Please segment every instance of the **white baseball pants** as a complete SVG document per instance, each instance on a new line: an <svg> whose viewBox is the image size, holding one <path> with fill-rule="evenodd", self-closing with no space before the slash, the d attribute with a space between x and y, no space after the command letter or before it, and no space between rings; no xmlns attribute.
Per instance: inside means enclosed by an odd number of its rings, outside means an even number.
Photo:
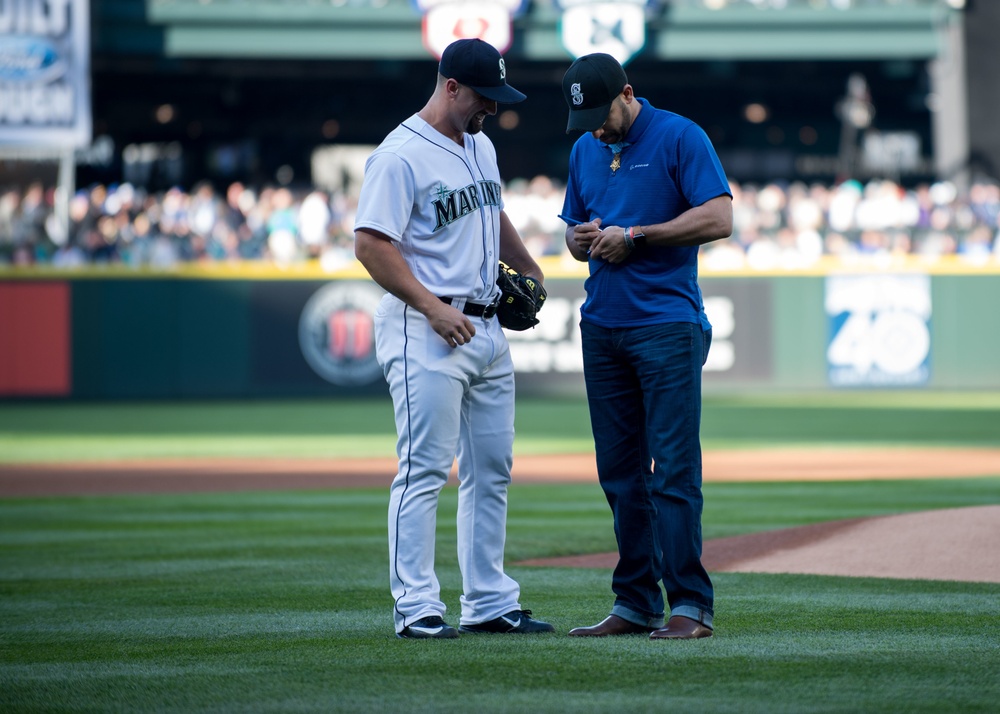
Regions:
<svg viewBox="0 0 1000 714"><path fill-rule="evenodd" d="M477 331L469 343L451 349L431 327L423 315L390 294L385 296L375 314L376 351L394 402L399 468L391 487L388 520L391 592L393 596L395 625L397 633L416 620L431 615L443 616L446 610L434 566L437 502L457 454L459 479L457 525L458 561L462 577L461 624L477 624L519 608L519 585L504 573L503 564L506 532L507 494L512 462L514 403L514 374L507 340L497 319L470 318Z"/></svg>

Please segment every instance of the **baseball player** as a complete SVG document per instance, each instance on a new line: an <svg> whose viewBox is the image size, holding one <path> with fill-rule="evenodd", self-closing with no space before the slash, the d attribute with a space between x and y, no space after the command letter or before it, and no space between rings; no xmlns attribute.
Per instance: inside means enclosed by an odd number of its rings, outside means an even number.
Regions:
<svg viewBox="0 0 1000 714"><path fill-rule="evenodd" d="M538 633L555 629L520 606L518 584L504 572L503 563L513 439L514 376L507 340L496 318L499 260L541 283L543 276L504 211L494 144L481 132L485 118L496 113L498 103L521 102L526 96L507 84L504 60L496 49L479 39L451 43L442 54L435 90L424 108L394 129L368 159L355 222L356 256L378 284L388 291L375 314L376 354L389 386L395 413L399 467L391 487L388 518L390 580L397 636L407 638L453 638L462 633ZM434 567L437 500L457 455L459 480L457 528L458 560L462 576L461 619L457 630L442 619L446 611Z"/></svg>

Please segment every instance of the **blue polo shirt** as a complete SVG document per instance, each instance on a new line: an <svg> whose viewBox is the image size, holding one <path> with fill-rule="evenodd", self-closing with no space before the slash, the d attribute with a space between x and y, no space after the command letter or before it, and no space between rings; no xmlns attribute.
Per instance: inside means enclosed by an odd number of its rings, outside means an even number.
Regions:
<svg viewBox="0 0 1000 714"><path fill-rule="evenodd" d="M613 173L610 167L613 155L609 147L588 133L581 136L572 149L563 215L585 222L601 217L603 226L645 226L666 222L686 211L721 195L732 195L725 173L707 135L697 124L679 115L652 107L647 100L639 98L642 108L624 140L630 144L622 150L620 168ZM646 245L637 247L620 265L598 259L589 260L590 277L585 282L587 297L581 309L582 319L603 327L633 327L675 322L691 322L709 328L697 279L698 247L666 247Z"/></svg>

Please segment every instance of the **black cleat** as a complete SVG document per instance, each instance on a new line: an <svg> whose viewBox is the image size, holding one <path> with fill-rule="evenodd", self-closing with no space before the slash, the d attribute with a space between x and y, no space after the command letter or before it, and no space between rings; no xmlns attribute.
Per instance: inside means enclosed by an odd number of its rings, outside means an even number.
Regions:
<svg viewBox="0 0 1000 714"><path fill-rule="evenodd" d="M543 633L554 632L554 628L551 624L532 619L530 610L513 610L493 620L473 625L460 625L459 631L463 633L477 634L488 633Z"/></svg>
<svg viewBox="0 0 1000 714"><path fill-rule="evenodd" d="M457 630L449 625L439 616L427 616L412 623L397 634L397 638L424 639L447 639L458 638L459 634Z"/></svg>

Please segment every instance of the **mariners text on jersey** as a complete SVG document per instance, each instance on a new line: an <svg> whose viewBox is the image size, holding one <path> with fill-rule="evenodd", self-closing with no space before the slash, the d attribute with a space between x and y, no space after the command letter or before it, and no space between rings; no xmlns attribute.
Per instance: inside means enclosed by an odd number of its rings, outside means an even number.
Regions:
<svg viewBox="0 0 1000 714"><path fill-rule="evenodd" d="M445 185L439 185L436 192L440 198L433 201L436 218L435 231L479 209L481 205L494 206L501 206L501 185L497 182L488 180L478 181L478 186L474 183L460 189L449 191Z"/></svg>

